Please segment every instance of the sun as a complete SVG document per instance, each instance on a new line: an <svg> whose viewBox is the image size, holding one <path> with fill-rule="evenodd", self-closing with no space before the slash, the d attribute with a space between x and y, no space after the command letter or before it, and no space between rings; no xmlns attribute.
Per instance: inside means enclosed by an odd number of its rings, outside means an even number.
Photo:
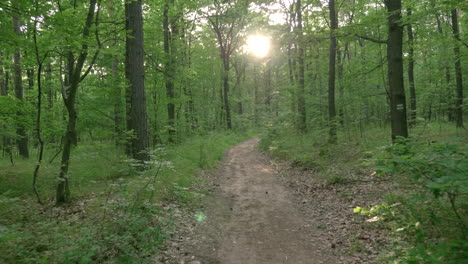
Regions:
<svg viewBox="0 0 468 264"><path fill-rule="evenodd" d="M259 35L252 35L247 38L247 48L248 52L258 57L263 57L267 56L270 50L270 38L265 36Z"/></svg>

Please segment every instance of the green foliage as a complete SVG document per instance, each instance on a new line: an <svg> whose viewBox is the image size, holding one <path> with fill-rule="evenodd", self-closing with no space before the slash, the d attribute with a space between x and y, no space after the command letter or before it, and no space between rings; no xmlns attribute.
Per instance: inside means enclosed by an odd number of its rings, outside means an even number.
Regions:
<svg viewBox="0 0 468 264"><path fill-rule="evenodd" d="M179 145L161 146L150 151L151 161L146 163L147 168L143 173L135 168L136 161L128 160L113 147L107 143L82 144L73 152L70 179L78 195L74 197L72 203L63 207L52 207L54 190L53 185L57 167L56 160L52 165L45 164L40 174L38 187L41 195L50 204L45 207L38 206L32 199L31 181L32 161L20 160L13 166L2 160L0 164L0 213L0 263L154 263L154 258L164 240L170 235L174 228L173 215L180 212L179 206L197 207L203 194L192 187L201 180L196 178L197 170L214 168L228 147L248 138L251 134L239 134L218 132L195 137ZM54 154L54 149L47 149L46 161ZM203 219L203 212L194 213L194 218Z"/></svg>
<svg viewBox="0 0 468 264"><path fill-rule="evenodd" d="M293 165L314 171L314 175L317 175L330 184L345 183L350 175L358 175L367 170L362 164L355 162L366 155L364 152L367 148L377 145L386 136L382 136L382 131L377 129L369 130L366 134L367 139L361 142L359 137L352 137L347 142L343 142L337 145L327 143L328 131L327 129L311 132L305 135L292 131L287 128L280 130L277 126L266 132L259 145L260 149L269 153L276 158L290 160ZM341 130L337 132L339 137L347 136Z"/></svg>
<svg viewBox="0 0 468 264"><path fill-rule="evenodd" d="M385 173L409 175L413 181L420 183L432 193L437 198L444 196L457 195L468 192L468 151L461 142L447 143L433 143L419 142L411 140L400 139L399 142L388 147L380 155L376 157L377 173Z"/></svg>
<svg viewBox="0 0 468 264"><path fill-rule="evenodd" d="M381 174L390 174L398 184L400 191L387 196L387 203L381 205L368 210L357 207L355 212L376 217L385 222L394 232L395 243L386 259L400 263L460 263L467 259L468 242L467 237L468 198L466 196L468 189L468 153L464 142L454 141L447 143L432 143L402 139L397 143L384 148L374 157L377 172Z"/></svg>

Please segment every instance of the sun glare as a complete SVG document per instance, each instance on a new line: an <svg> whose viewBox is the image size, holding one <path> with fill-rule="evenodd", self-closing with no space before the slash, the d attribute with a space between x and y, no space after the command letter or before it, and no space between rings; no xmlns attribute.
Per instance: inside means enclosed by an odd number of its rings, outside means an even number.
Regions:
<svg viewBox="0 0 468 264"><path fill-rule="evenodd" d="M268 37L259 35L252 35L247 38L247 46L248 52L254 55L259 57L263 57L267 56L270 50L270 40Z"/></svg>

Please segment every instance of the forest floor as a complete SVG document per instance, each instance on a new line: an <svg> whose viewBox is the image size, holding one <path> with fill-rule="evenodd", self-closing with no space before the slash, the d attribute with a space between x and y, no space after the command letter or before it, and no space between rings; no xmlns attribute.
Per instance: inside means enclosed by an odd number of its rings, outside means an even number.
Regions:
<svg viewBox="0 0 468 264"><path fill-rule="evenodd" d="M201 173L205 183L203 188L209 192L203 201L202 211L195 213L181 214L176 224L177 230L167 242L155 263L188 264L271 264L280 263L303 264L326 263L375 263L379 252L385 243L385 234L366 218L353 213L353 209L358 206L369 206L378 203L386 189L390 188L388 182L374 180L371 175L361 175L357 178L347 177L348 181L333 184L327 183L315 177L313 171L295 167L285 162L274 161L259 151L256 146L260 139L251 139L228 150L219 168L215 171Z"/></svg>

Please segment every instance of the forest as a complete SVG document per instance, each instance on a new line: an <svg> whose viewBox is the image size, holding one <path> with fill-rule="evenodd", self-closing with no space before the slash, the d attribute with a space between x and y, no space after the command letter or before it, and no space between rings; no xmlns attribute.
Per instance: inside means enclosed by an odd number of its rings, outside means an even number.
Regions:
<svg viewBox="0 0 468 264"><path fill-rule="evenodd" d="M454 263L468 263L468 131L466 127L468 56L468 2L459 0L0 0L0 263L253 263ZM291 230L304 230L295 236Z"/></svg>

